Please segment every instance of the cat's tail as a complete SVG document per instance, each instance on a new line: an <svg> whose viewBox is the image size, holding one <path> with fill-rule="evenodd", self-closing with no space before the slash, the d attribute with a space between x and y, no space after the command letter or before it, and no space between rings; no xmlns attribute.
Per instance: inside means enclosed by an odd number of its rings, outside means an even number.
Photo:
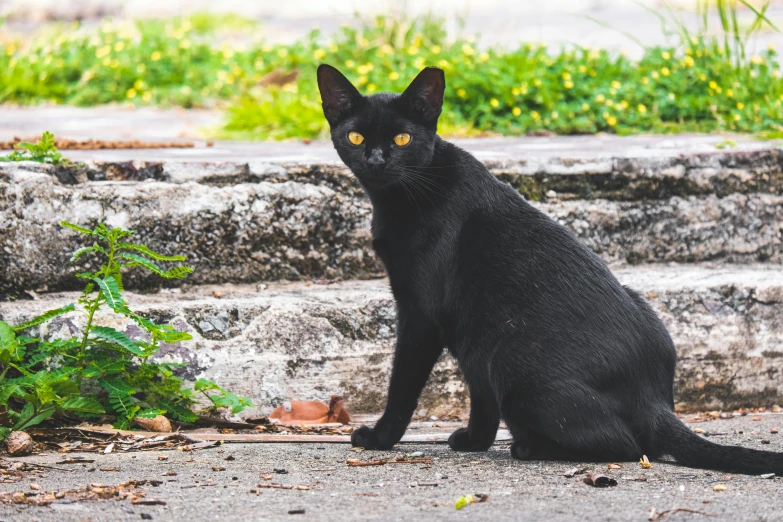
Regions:
<svg viewBox="0 0 783 522"><path fill-rule="evenodd" d="M665 454L673 456L678 463L684 466L726 472L758 475L769 473L774 473L779 476L783 476L783 453L758 450L735 446L726 446L710 442L694 432L674 415L670 410L661 414L656 430L656 441L659 449Z"/></svg>

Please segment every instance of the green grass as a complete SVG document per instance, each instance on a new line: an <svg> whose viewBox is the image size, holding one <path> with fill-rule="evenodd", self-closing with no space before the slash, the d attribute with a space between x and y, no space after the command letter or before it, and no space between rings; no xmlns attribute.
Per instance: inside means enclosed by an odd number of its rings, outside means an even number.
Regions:
<svg viewBox="0 0 783 522"><path fill-rule="evenodd" d="M747 42L762 28L773 27L766 17L766 4L751 10L745 0L718 0L710 5L720 13L721 27L709 28L706 15L696 31L685 27L674 9L659 17L674 36L671 45L647 48L639 61L600 50L574 47L554 51L530 42L513 49L483 49L473 37L450 38L441 19L425 17L416 19L385 17L359 20L327 39L316 31L290 45L275 45L256 40L254 23L243 19L212 20L201 15L166 21L144 21L123 25L106 22L94 33L74 27L35 44L0 43L0 101L24 104L47 102L86 105L121 102L137 105L226 107L228 115L220 136L265 139L326 137L327 125L321 113L314 69L322 62L338 66L363 92L402 91L421 68L429 64L445 69L448 87L440 130L453 134L497 133L515 135L546 131L562 134L609 132L616 134L731 131L778 135L783 131L783 83L778 53L770 48L749 56ZM283 85L269 84L270 76L298 72L294 80ZM753 16L753 23L742 25L736 20L743 10ZM705 14L709 6L702 1L698 12Z"/></svg>

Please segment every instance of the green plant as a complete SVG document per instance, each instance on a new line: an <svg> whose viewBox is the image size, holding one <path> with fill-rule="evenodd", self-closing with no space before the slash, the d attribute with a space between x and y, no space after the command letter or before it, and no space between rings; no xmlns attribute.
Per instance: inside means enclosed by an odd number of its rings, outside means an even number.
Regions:
<svg viewBox="0 0 783 522"><path fill-rule="evenodd" d="M199 379L192 390L173 371L182 364L156 362L152 359L163 343L174 344L191 338L189 333L178 331L171 325L160 324L132 311L123 296L123 271L138 267L148 270L165 279L185 278L193 270L185 265L163 270L157 263L185 261L183 256L167 256L155 252L143 245L126 242L132 232L99 224L91 230L63 221L63 226L87 236L93 243L74 252L71 262L86 256L95 256L100 267L97 271L75 274L87 283L78 301L78 310L86 316L85 332L79 337L47 340L22 334L63 314L77 311L74 303L51 311L15 327L0 321L0 410L8 418L6 429L0 435L4 436L10 428L20 431L53 417L87 419L110 411L116 414L115 428L128 428L135 417L152 417L165 413L184 422L192 422L198 419L192 409L199 393L211 402L209 409L225 407L236 413L251 404L248 400L227 392L211 381ZM124 333L109 326L96 324L96 312L106 308L133 321L145 332L143 339L131 339Z"/></svg>
<svg viewBox="0 0 783 522"><path fill-rule="evenodd" d="M16 145L16 149L10 155L4 156L0 156L0 161L31 161L56 165L64 164L70 162L58 152L55 142L54 135L48 131L45 131L40 140L36 143L22 142Z"/></svg>
<svg viewBox="0 0 783 522"><path fill-rule="evenodd" d="M766 16L768 1L755 8L749 0L701 0L698 7L702 22L696 29L689 28L674 8L660 16L665 33L673 35L670 45L647 47L638 61L601 50L577 47L554 50L529 42L514 48L483 48L474 37L446 34L444 20L432 17L379 16L370 19L360 18L327 38L316 30L291 44L273 44L253 39L250 22L194 16L169 20L145 20L130 24L104 23L95 31L73 29L38 43L0 43L0 102L33 103L45 101L83 105L117 102L145 105L213 106L228 107L226 122L218 136L233 138L276 139L328 137L328 127L321 113L315 71L321 61L337 66L365 93L403 90L423 66L437 66L446 70L448 86L440 129L455 134L495 133L517 135L547 131L563 134L606 132L625 134L645 132L746 132L777 136L783 131L783 81L779 55L773 47L751 54L749 42L763 28L777 29ZM244 36L240 44L220 35L224 24ZM708 26L710 10L718 12L719 27Z"/></svg>

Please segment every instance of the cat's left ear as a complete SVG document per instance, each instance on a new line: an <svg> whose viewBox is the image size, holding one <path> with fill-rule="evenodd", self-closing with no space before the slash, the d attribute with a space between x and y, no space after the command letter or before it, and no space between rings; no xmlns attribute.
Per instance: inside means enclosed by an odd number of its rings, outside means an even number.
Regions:
<svg viewBox="0 0 783 522"><path fill-rule="evenodd" d="M436 123L442 110L445 87L445 75L443 70L435 67L428 67L422 70L402 94L401 99L413 113L420 117L427 123Z"/></svg>

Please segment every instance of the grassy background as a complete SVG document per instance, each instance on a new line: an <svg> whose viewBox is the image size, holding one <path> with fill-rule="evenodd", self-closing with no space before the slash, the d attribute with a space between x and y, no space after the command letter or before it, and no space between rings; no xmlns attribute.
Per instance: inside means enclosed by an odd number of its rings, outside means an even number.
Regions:
<svg viewBox="0 0 783 522"><path fill-rule="evenodd" d="M484 49L474 37L450 38L441 19L379 17L369 20L359 19L327 39L317 31L290 45L275 45L255 39L256 23L234 16L197 15L178 19L115 23L108 21L91 30L75 25L54 29L28 42L0 41L0 101L20 104L49 103L87 105L119 102L143 105L226 108L227 116L221 137L272 139L324 137L327 131L315 80L315 69L322 61L337 66L365 93L403 90L421 68L430 64L446 70L448 88L441 132L468 135L487 132L515 135L549 131L561 134L607 132L627 134L643 132L722 131L752 132L772 137L783 135L783 81L777 52L772 47L752 56L746 53L746 42L761 26L768 24L763 7L755 10L757 20L749 27L739 27L735 16L743 1L718 0L722 26L710 32L705 15L703 25L692 32L670 17L678 39L671 47L648 47L639 61L588 48L550 49L530 42L513 49Z"/></svg>

